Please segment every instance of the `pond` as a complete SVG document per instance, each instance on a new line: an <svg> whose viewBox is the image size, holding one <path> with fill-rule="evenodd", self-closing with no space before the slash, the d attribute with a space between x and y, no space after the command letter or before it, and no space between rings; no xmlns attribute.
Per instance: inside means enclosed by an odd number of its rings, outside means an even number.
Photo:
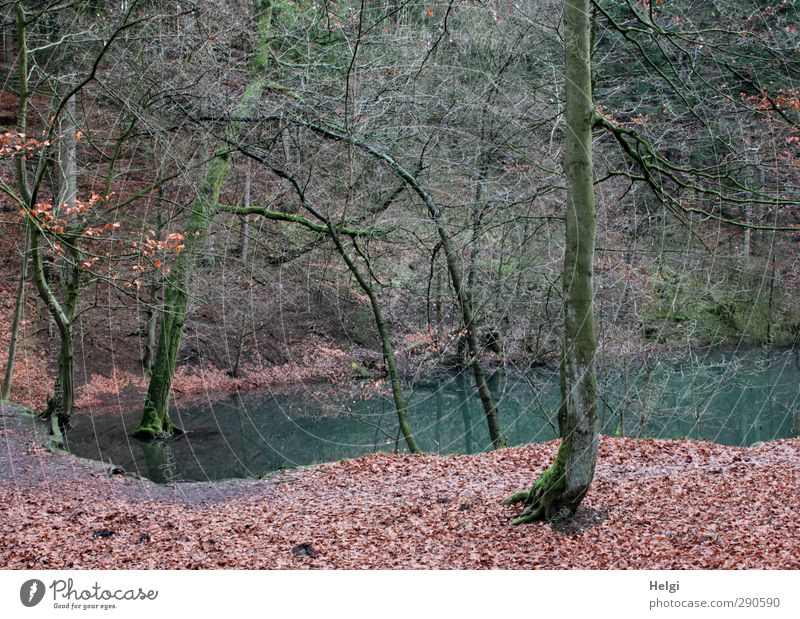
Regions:
<svg viewBox="0 0 800 619"><path fill-rule="evenodd" d="M252 477L288 468L402 449L392 400L385 396L339 400L309 390L290 395L248 392L212 404L174 408L173 419L189 433L179 439L166 442L144 443L129 437L139 418L139 409L98 414L78 413L67 436L69 449L78 456L110 462L160 483ZM717 353L674 360L666 359L631 362L608 370L599 380L600 406L603 433L637 437L702 439L730 445L745 445L791 436L797 429L800 406L800 356L796 350L780 352ZM472 453L487 449L490 444L481 406L470 381L464 374L414 386L410 393L410 424L423 450L436 453ZM490 380L510 446L556 438L555 413L558 402L558 374L552 370L538 369L524 372L495 373Z"/></svg>

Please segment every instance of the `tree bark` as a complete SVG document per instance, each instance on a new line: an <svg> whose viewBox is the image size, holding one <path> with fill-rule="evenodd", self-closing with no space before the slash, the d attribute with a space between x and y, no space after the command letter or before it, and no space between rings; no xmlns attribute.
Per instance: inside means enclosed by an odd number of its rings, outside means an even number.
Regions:
<svg viewBox="0 0 800 619"><path fill-rule="evenodd" d="M54 393L43 416L50 420L51 446L59 449L64 447L63 432L68 428L74 405L74 352L73 321L75 314L80 283L79 278L79 256L76 248L71 253L70 259L73 263L69 269L66 285L66 293L64 303L59 302L46 279L44 268L41 244L42 232L33 224L31 228L31 251L34 279L37 289L48 310L55 322L59 332L60 344L58 367L58 375L54 389Z"/></svg>
<svg viewBox="0 0 800 619"><path fill-rule="evenodd" d="M242 263L246 263L249 253L249 238L250 234L249 219L249 214L242 215L241 238L241 246L240 255ZM248 159L245 171L243 206L248 209L251 204L251 172L250 163Z"/></svg>
<svg viewBox="0 0 800 619"><path fill-rule="evenodd" d="M26 221L25 232L25 240L21 268L16 297L14 314L12 320L9 342L7 360L4 378L0 395L0 400L5 400L9 399L12 385L12 379L15 362L16 352L20 325L24 309L24 298L25 284L27 279L30 243L31 224Z"/></svg>
<svg viewBox="0 0 800 619"><path fill-rule="evenodd" d="M27 240L29 244L35 284L41 298L58 328L61 342L59 354L59 372L53 395L44 414L44 418L50 419L51 431L50 447L58 449L64 448L63 432L68 426L74 403L73 364L74 357L72 320L75 314L79 282L78 275L79 256L76 247L71 249L73 265L65 279L66 296L63 305L58 299L47 281L44 271L42 248L42 232L37 221L29 214ZM19 81L19 104L17 114L17 131L25 134L27 127L27 107L31 95L28 84L28 58L26 14L20 2L15 5L19 54L18 69ZM29 210L35 202L35 194L28 181L28 174L25 157L17 157L16 162L17 187L22 201Z"/></svg>
<svg viewBox="0 0 800 619"><path fill-rule="evenodd" d="M565 252L563 277L564 295L564 335L561 364L561 406L559 412L560 445L554 464L534 482L531 489L511 495L506 504L523 502L528 506L513 523L520 524L543 518L551 519L568 515L575 511L588 491L593 478L598 454L599 432L596 402L596 381L594 367L596 347L593 312L593 263L596 221L593 187L593 170L591 150L592 132L595 114L591 92L590 0L565 0L564 25L565 31L566 118L567 128L564 167L567 188Z"/></svg>
<svg viewBox="0 0 800 619"><path fill-rule="evenodd" d="M14 23L10 21L4 30L3 39L4 37L4 70L7 76L12 74L14 62L14 48L13 44L14 34Z"/></svg>
<svg viewBox="0 0 800 619"><path fill-rule="evenodd" d="M77 196L77 148L76 135L77 127L75 118L76 114L76 96L74 95L68 99L64 108L64 113L59 121L58 161L59 183L59 190L58 203L55 208L57 213L63 205L74 207ZM65 93L71 89L70 85L66 84L60 88Z"/></svg>
<svg viewBox="0 0 800 619"><path fill-rule="evenodd" d="M180 346L193 276L207 234L209 223L216 212L221 188L229 167L231 156L231 143L235 143L238 133L238 122L232 119L225 128L225 139L220 143L210 164L204 181L192 206L192 211L184 233L186 248L179 254L165 283L163 317L156 355L140 422L133 436L146 440L167 437L176 433L177 429L170 420L168 411L170 390L176 367L177 355ZM244 93L233 115L234 119L247 114L253 105L260 99L265 83L264 73L266 69L269 55L269 35L272 12L272 0L255 0L258 47L250 65L252 80Z"/></svg>
<svg viewBox="0 0 800 619"><path fill-rule="evenodd" d="M384 356L388 372L400 430L411 453L420 453L421 451L411 430L407 415L407 405L403 395L399 372L388 327L383 317L381 308L373 287L366 277L361 273L342 245L337 232L328 220L328 227L330 235L339 253L364 292L368 296L376 326L379 332Z"/></svg>
<svg viewBox="0 0 800 619"><path fill-rule="evenodd" d="M152 375L153 366L155 362L156 346L157 342L156 338L157 328L159 292L162 286L162 276L158 270L153 270L150 280L149 289L149 298L146 312L144 349L142 359L143 368L148 376ZM157 193L156 228L156 240L161 242L164 225L162 211L165 191L163 185L159 185Z"/></svg>

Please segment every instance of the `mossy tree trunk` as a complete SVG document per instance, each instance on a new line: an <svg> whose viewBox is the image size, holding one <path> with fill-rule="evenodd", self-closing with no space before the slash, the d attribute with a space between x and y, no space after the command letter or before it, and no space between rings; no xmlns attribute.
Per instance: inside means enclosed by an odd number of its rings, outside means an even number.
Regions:
<svg viewBox="0 0 800 619"><path fill-rule="evenodd" d="M70 243L64 282L64 302L59 301L47 280L44 268L42 250L42 233L34 224L31 228L31 251L34 281L37 289L59 331L60 344L58 360L58 372L53 395L48 402L44 417L50 421L51 447L64 448L63 432L68 428L73 411L75 398L74 379L74 321L80 289L80 253L74 243Z"/></svg>
<svg viewBox="0 0 800 619"><path fill-rule="evenodd" d="M193 277L208 230L209 224L216 212L221 188L230 164L232 144L237 140L239 123L232 119L225 128L225 139L220 142L211 161L204 181L192 206L192 211L184 232L185 248L178 256L165 283L162 323L141 420L133 435L145 440L167 437L176 433L177 429L170 419L168 411L170 391L176 367L177 355L180 347ZM258 37L257 49L250 65L251 81L244 93L233 115L234 119L248 113L261 97L266 81L265 71L267 67L269 55L269 36L272 13L272 0L255 0L255 14Z"/></svg>
<svg viewBox="0 0 800 619"><path fill-rule="evenodd" d="M528 506L513 523L520 524L542 518L553 519L574 513L588 491L594 475L598 452L599 432L596 402L596 380L594 366L596 347L593 312L593 261L595 242L596 215L594 202L591 145L595 113L591 91L590 0L564 0L566 100L566 139L564 169L567 188L565 250L563 278L564 292L564 335L561 364L561 390L562 402L559 412L559 429L562 441L554 463L534 483L531 489L512 495L505 503L524 503Z"/></svg>
<svg viewBox="0 0 800 619"><path fill-rule="evenodd" d="M192 205L192 211L184 232L185 248L177 257L165 282L162 318L162 322L141 420L133 435L143 439L163 438L175 433L176 428L169 418L168 408L170 391L176 367L177 357L181 342L193 277L209 221L213 215L230 161L230 152L227 146L221 145L217 150L199 192Z"/></svg>

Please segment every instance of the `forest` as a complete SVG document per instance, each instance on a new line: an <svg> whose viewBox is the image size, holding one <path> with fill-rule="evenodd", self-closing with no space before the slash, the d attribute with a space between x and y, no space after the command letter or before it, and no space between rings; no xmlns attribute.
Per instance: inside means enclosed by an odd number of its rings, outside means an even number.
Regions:
<svg viewBox="0 0 800 619"><path fill-rule="evenodd" d="M800 563L800 59L800 1L791 0L0 0L0 373L0 562L10 569L366 568L505 569L799 569Z"/></svg>

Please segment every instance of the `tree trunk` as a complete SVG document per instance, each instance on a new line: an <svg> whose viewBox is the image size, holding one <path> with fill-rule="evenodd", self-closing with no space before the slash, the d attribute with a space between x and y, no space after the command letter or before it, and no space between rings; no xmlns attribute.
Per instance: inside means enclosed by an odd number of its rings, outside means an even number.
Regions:
<svg viewBox="0 0 800 619"><path fill-rule="evenodd" d="M493 447L502 447L507 444L500 427L498 412L486 382L486 378L480 363L480 349L475 331L474 311L463 282L462 261L454 246L444 215L435 200L420 184L415 177L396 161L393 157L349 136L313 123L305 122L300 123L311 130L328 138L353 144L373 156L385 162L423 201L438 233L445 255L448 273L460 307L469 354L468 364L472 369L478 391L483 407Z"/></svg>
<svg viewBox="0 0 800 619"><path fill-rule="evenodd" d="M150 296L145 327L145 341L142 361L143 369L149 377L152 373L155 359L157 323L157 311L156 307L158 300L158 292L160 288L160 283L158 280L158 273L152 275L150 290Z"/></svg>
<svg viewBox="0 0 800 619"><path fill-rule="evenodd" d="M469 355L467 361L468 366L471 367L480 399L483 407L493 448L506 446L506 440L502 433L497 409L487 383L485 374L480 362L481 353L476 332L476 325L472 295L469 289L469 279L465 287L461 272L461 263L452 242L452 238L447 228L443 214L433 200L415 181L412 186L425 202L431 217L437 229L444 253L449 274L461 311Z"/></svg>
<svg viewBox="0 0 800 619"><path fill-rule="evenodd" d="M146 440L161 438L174 434L177 430L168 415L169 396L176 366L177 353L180 347L191 285L194 273L208 229L209 223L216 211L221 187L227 173L230 162L230 143L237 139L238 122L232 119L225 128L225 140L220 143L210 164L204 181L192 206L192 211L185 230L185 250L179 254L165 283L163 318L155 360L144 404L141 422L134 432L134 436ZM237 117L248 113L254 104L258 102L264 88L269 49L269 34L272 10L271 0L256 0L255 5L259 44L250 66L252 79L233 115Z"/></svg>
<svg viewBox="0 0 800 619"><path fill-rule="evenodd" d="M4 62L3 62L5 74L10 76L12 74L14 63L14 48L13 44L14 34L14 22L9 22L4 30Z"/></svg>
<svg viewBox="0 0 800 619"><path fill-rule="evenodd" d="M564 335L561 364L561 390L562 402L559 412L561 442L555 461L529 489L511 496L505 503L523 502L528 506L513 523L520 524L543 518L563 517L574 512L587 493L594 475L598 452L599 432L596 404L596 381L594 367L596 347L593 312L593 265L596 219L593 189L593 172L591 152L592 130L595 115L591 93L590 25L589 0L565 0L564 26L565 30L566 116L567 127L564 166L567 188L565 253L563 278L564 292Z"/></svg>
<svg viewBox="0 0 800 619"><path fill-rule="evenodd" d="M44 414L51 423L51 447L60 449L64 447L63 432L67 429L74 406L74 382L73 378L74 364L73 321L77 304L79 288L79 254L72 244L71 259L73 264L66 282L66 293L64 303L59 302L47 281L44 271L41 242L41 233L35 226L31 226L31 252L35 285L40 295L57 326L60 338L58 373L53 395Z"/></svg>
<svg viewBox="0 0 800 619"><path fill-rule="evenodd" d="M249 238L250 234L249 221L249 214L242 215L241 238L241 248L240 255L242 263L246 263L249 253ZM250 162L248 160L245 172L243 206L248 209L251 204L251 173Z"/></svg>
<svg viewBox="0 0 800 619"><path fill-rule="evenodd" d="M240 364L243 351L247 325L246 315L243 311L240 322L234 359L231 365L230 374L232 378L239 378L240 372Z"/></svg>
<svg viewBox="0 0 800 619"><path fill-rule="evenodd" d="M151 376L155 361L156 345L156 334L157 328L159 292L162 286L162 276L159 270L154 269L151 275L149 287L149 298L146 311L144 348L142 360L143 368L148 376ZM156 240L161 242L164 225L162 211L165 191L163 185L159 185L157 196L156 225Z"/></svg>
<svg viewBox="0 0 800 619"><path fill-rule="evenodd" d="M47 416L49 416L54 443L63 441L62 433L69 427L74 407L75 396L74 379L74 336L72 323L68 323L65 329L60 331L60 344L58 364L58 375L54 390L54 394L48 406Z"/></svg>
<svg viewBox="0 0 800 619"><path fill-rule="evenodd" d="M64 108L64 112L59 122L58 161L59 187L58 205L56 203L56 213L60 212L62 205L74 207L77 196L77 150L76 135L77 127L75 118L76 112L76 95L68 99ZM70 85L66 84L60 88L64 94L70 90Z"/></svg>
<svg viewBox="0 0 800 619"><path fill-rule="evenodd" d="M745 260L749 259L751 254L751 230L750 226L752 225L752 212L753 208L751 204L746 204L743 208L743 218L746 225L743 232L743 238L742 255Z"/></svg>
<svg viewBox="0 0 800 619"><path fill-rule="evenodd" d="M10 396L20 324L24 309L24 295L26 279L27 280L30 243L31 226L26 221L25 234L25 240L21 268L16 297L14 314L12 320L9 342L7 360L4 378L0 395L0 400L7 400Z"/></svg>
<svg viewBox="0 0 800 619"><path fill-rule="evenodd" d="M37 223L28 219L27 236L33 270L34 282L41 298L59 330L61 345L59 353L59 372L53 396L44 415L51 423L51 434L50 447L59 449L64 447L63 432L68 425L74 402L73 373L73 362L74 356L72 322L75 312L79 282L78 275L79 256L77 248L70 244L73 267L65 282L66 297L63 305L57 298L46 279L43 266L42 233ZM19 82L19 104L17 114L17 131L24 134L27 129L27 107L31 95L28 85L28 59L26 14L20 2L15 4L17 37L19 52L18 68ZM35 191L31 191L25 157L17 157L16 162L16 182L23 203L30 209L35 201ZM37 178L43 169L37 170Z"/></svg>
<svg viewBox="0 0 800 619"><path fill-rule="evenodd" d="M388 372L400 430L411 453L420 453L421 451L411 430L407 415L407 405L403 395L399 372L388 327L383 317L379 302L372 286L368 279L359 270L342 245L337 232L331 223L327 221L329 233L339 253L364 292L368 296L373 313L374 320L381 339L382 348Z"/></svg>
<svg viewBox="0 0 800 619"><path fill-rule="evenodd" d="M461 263L454 247L442 213L432 199L425 191L421 196L425 202L439 234L453 288L456 294L461 311L468 351L467 364L472 370L478 392L484 411L493 448L503 447L507 444L501 429L497 409L488 386L485 374L480 363L481 351L478 341L472 296L469 290L469 280L465 286L461 273ZM417 184L414 188L419 194L421 190Z"/></svg>

